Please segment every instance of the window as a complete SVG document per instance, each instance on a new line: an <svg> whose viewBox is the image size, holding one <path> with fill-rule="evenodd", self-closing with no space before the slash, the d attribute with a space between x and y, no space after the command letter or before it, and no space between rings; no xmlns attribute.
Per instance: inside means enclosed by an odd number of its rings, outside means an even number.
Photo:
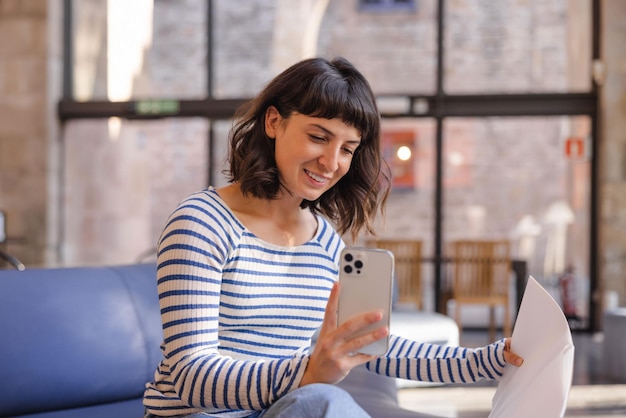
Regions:
<svg viewBox="0 0 626 418"><path fill-rule="evenodd" d="M529 272L549 285L571 261L581 278L579 303L583 329L594 324L595 251L597 211L593 210L597 101L590 70L592 60L597 58L598 0L545 0L541 2L438 0L359 0L357 11L353 2L295 0L286 2L209 0L180 7L153 0L137 0L136 25L111 12L119 0L108 0L108 9L96 2L73 2L74 30L64 36L73 61L64 69L72 87L59 107L62 120L68 121L64 131L65 213L77 224L99 229L65 230L65 262L80 264L98 257L111 262L128 254L138 255L154 238L163 217L184 194L210 184L218 187L226 182L222 174L228 134L236 107L259 91L276 74L306 56L346 57L364 72L378 98L388 97L380 107L387 152L397 175L387 208L387 219L378 235L409 235L424 241L424 253L432 262L422 274L430 285L426 298L437 309L445 242L469 234L484 237L510 235L524 240L517 254L526 261ZM116 53L132 47L135 61L114 57L127 70L124 76L116 79L107 65L107 49L112 49L112 28L127 42ZM122 231L105 227L113 217L137 215L131 211L140 211L137 220L118 221L139 237L137 248L114 249ZM549 235L553 226L544 217L552 206L561 209L569 207L565 248L561 236ZM167 114L139 114L140 100L167 106ZM147 206L130 205L119 212L115 202L131 202L140 194L157 209L150 214ZM92 204L90 190L106 188L108 208ZM144 165L149 148L161 155L158 166ZM93 249L88 235L99 233L98 240L109 245ZM114 160L113 170L104 167L97 158ZM167 167L170 177L159 178L157 168ZM90 207L102 211L93 223ZM128 176L138 167L143 167L143 175ZM96 152L81 162L80 152ZM113 87L126 96L110 96ZM98 173L98 177L84 179L87 172ZM544 178L557 181L543 188ZM122 182L130 177L139 184ZM547 260L544 249L553 249ZM549 192L529 194L535 189Z"/></svg>

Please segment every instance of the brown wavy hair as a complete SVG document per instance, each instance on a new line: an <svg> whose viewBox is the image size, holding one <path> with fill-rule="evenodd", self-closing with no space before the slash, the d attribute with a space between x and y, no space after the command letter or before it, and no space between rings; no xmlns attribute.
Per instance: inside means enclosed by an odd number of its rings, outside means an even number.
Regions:
<svg viewBox="0 0 626 418"><path fill-rule="evenodd" d="M265 115L268 108L273 105L286 120L294 111L307 116L331 119L337 118L360 131L361 143L355 152L348 172L337 184L313 201L302 200L301 207L323 215L334 222L340 234L350 232L354 241L362 230L375 236L372 224L377 212L383 213L390 186L390 169L381 156L380 117L371 87L363 75L347 59L339 57L329 61L322 58L311 58L296 63L274 78L255 98L238 109L233 127L230 133L229 168L224 171L230 182L239 182L243 193L257 198L274 199L282 186L275 160L274 141L265 134Z"/></svg>

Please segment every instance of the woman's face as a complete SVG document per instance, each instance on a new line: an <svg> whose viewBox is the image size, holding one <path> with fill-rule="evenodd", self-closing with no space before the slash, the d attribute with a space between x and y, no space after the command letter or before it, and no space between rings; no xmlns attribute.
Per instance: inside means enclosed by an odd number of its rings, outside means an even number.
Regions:
<svg viewBox="0 0 626 418"><path fill-rule="evenodd" d="M294 112L289 118L284 119L274 107L270 107L266 113L265 129L268 136L275 139L275 159L281 178L282 185L293 195L301 199L315 200L332 187L348 172L353 156L361 141L360 134L356 128L348 125L339 118L330 119L311 117Z"/></svg>

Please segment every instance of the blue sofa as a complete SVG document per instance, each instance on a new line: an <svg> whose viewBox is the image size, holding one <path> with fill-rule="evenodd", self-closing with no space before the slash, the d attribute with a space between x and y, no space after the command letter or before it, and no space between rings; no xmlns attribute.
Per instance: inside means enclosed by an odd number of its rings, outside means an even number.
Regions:
<svg viewBox="0 0 626 418"><path fill-rule="evenodd" d="M154 263L133 266L11 270L0 271L0 333L2 340L0 347L0 375L3 383L0 392L0 417L19 416L55 418L101 417L134 418L143 416L142 395L145 383L151 379L160 358L160 346L162 335L155 277L156 271Z"/></svg>
<svg viewBox="0 0 626 418"><path fill-rule="evenodd" d="M142 396L145 383L150 380L159 361L162 335L156 283L156 269L154 263L121 266L13 270L0 270L0 417L61 418L139 418L143 416ZM419 417L423 415L400 408L397 401L398 381L373 374L361 367L354 370L340 385L352 394L373 417ZM392 330L413 333L421 340L443 343L458 344L458 329L452 320L441 315L413 312L393 314Z"/></svg>

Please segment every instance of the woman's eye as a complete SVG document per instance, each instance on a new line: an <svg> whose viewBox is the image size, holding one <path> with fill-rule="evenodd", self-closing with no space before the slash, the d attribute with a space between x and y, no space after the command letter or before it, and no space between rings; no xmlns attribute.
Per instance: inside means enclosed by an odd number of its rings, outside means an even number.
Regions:
<svg viewBox="0 0 626 418"><path fill-rule="evenodd" d="M351 155L355 154L354 153L354 150L353 150L349 148L344 148L344 153Z"/></svg>
<svg viewBox="0 0 626 418"><path fill-rule="evenodd" d="M309 135L312 140L320 142L325 140L325 138L319 136L313 135Z"/></svg>

